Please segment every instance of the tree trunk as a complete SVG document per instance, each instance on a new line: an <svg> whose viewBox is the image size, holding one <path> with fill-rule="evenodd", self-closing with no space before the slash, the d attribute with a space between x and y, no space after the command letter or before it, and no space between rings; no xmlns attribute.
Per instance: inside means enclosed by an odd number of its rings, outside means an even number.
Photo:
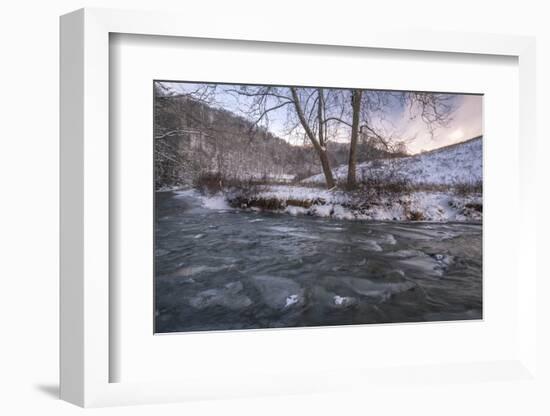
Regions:
<svg viewBox="0 0 550 416"><path fill-rule="evenodd" d="M322 148L323 146L324 148L324 118L323 114L324 106L324 99L323 90L322 88L318 88L318 122L319 142Z"/></svg>
<svg viewBox="0 0 550 416"><path fill-rule="evenodd" d="M362 90L353 90L352 95L352 124L350 146L348 166L348 171L347 184L348 188L354 188L356 185L356 151L358 139L359 131L360 114Z"/></svg>
<svg viewBox="0 0 550 416"><path fill-rule="evenodd" d="M321 148L318 152L326 182L328 190L329 189L335 188L335 184L330 166L329 160L326 151L322 149Z"/></svg>
<svg viewBox="0 0 550 416"><path fill-rule="evenodd" d="M321 145L316 138L307 121L300 103L298 94L295 87L290 88L293 98L293 102L300 122L305 131L307 136L313 145L319 156L325 177L326 183L328 189L335 187L335 183L330 166L329 160L326 151L326 147Z"/></svg>

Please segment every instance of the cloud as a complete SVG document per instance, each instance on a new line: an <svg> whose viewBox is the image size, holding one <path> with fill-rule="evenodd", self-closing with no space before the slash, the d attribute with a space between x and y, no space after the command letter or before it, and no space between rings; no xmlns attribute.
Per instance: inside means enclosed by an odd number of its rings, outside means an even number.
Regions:
<svg viewBox="0 0 550 416"><path fill-rule="evenodd" d="M399 125L400 129L400 135L404 140L409 139L407 142L409 152L413 153L417 153L424 150L429 150L445 146L472 138L482 134L482 105L483 97L480 95L463 95L457 97L456 109L448 126L438 128L432 137L426 125L418 118L409 121L406 115L403 116Z"/></svg>

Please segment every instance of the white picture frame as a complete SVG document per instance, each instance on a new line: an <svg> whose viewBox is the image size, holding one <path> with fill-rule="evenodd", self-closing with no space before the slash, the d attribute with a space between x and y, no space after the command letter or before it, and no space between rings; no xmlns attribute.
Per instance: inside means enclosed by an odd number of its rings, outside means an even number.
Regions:
<svg viewBox="0 0 550 416"><path fill-rule="evenodd" d="M518 322L517 355L507 360L477 362L465 364L443 363L438 366L418 364L411 378L411 369L380 368L366 373L357 370L351 377L360 387L380 382L391 383L393 379L444 380L478 383L487 377L515 380L536 379L537 370L536 351L536 253L535 238L536 220L528 208L537 200L531 179L535 168L535 100L535 43L534 38L502 35L383 30L370 27L330 34L314 27L307 31L290 27L283 31L276 25L267 24L240 29L246 36L236 32L229 20L206 28L197 21L189 20L175 14L99 9L83 9L61 17L61 301L60 320L61 398L84 407L191 400L198 398L238 397L268 394L318 392L343 388L341 381L350 377L346 370L336 371L322 379L313 374L293 374L290 381L286 372L263 379L233 383L232 375L223 373L215 383L207 378L143 383L110 382L110 365L116 358L110 349L110 283L110 199L109 116L109 35L115 33L313 45L330 45L337 47L375 48L446 53L516 56L519 63L519 136L520 192L519 209L521 213L517 249L522 278L517 294ZM471 377L476 373L483 373L484 377Z"/></svg>

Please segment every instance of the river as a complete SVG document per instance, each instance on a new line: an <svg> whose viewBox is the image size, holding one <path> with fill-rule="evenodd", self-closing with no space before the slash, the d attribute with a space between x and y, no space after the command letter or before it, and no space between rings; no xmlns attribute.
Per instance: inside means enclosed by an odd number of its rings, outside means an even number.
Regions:
<svg viewBox="0 0 550 416"><path fill-rule="evenodd" d="M482 225L466 223L376 222L341 220L229 209L219 202L202 199L196 192L156 192L155 263L155 333L171 332L336 325L482 319Z"/></svg>

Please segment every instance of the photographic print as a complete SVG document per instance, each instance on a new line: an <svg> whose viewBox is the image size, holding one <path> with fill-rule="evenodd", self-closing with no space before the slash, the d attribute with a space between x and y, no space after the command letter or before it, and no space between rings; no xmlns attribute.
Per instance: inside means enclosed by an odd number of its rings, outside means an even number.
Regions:
<svg viewBox="0 0 550 416"><path fill-rule="evenodd" d="M464 320L482 319L483 95L475 94L297 86L246 85L173 81L153 81L154 107L154 189L155 211L154 287L155 333Z"/></svg>

